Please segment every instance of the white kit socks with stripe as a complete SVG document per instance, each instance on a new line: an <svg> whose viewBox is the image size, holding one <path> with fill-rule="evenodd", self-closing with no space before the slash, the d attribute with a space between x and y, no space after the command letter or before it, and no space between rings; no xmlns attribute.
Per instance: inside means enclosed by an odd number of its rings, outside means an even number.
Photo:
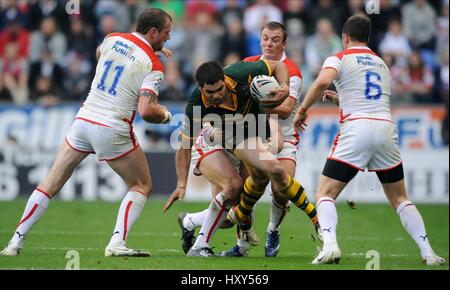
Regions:
<svg viewBox="0 0 450 290"><path fill-rule="evenodd" d="M33 226L42 216L45 212L49 204L51 198L48 194L41 190L37 188L33 192L27 202L24 212L16 230L10 244L21 248L24 240L25 236L30 231Z"/></svg>
<svg viewBox="0 0 450 290"><path fill-rule="evenodd" d="M212 237L214 233L219 227L227 216L229 209L226 209L223 204L225 197L220 193L215 196L215 197L212 201L208 209L207 214L195 243L192 248L198 248L209 247L209 242Z"/></svg>
<svg viewBox="0 0 450 290"><path fill-rule="evenodd" d="M147 197L141 193L133 191L131 191L126 194L120 206L116 224L113 234L110 241L109 245L118 246L122 246L126 244L126 239L128 236L132 226L137 219L140 215L147 201Z"/></svg>

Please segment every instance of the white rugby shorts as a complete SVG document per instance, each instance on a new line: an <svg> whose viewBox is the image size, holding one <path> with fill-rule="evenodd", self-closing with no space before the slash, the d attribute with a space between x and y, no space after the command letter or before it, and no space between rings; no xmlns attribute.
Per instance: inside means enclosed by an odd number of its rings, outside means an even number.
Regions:
<svg viewBox="0 0 450 290"><path fill-rule="evenodd" d="M241 161L229 151L224 149L222 145L212 145L208 143L204 140L203 133L203 129L195 141L195 142L191 152L191 161L194 165L193 171L194 175L198 176L202 175L198 167L203 159L207 156L215 153L219 151L223 151L229 158L229 159L238 172L241 164Z"/></svg>
<svg viewBox="0 0 450 290"><path fill-rule="evenodd" d="M285 140L283 144L283 148L282 149L277 155L277 159L280 160L291 160L295 163L297 163L297 157L298 145L293 142Z"/></svg>
<svg viewBox="0 0 450 290"><path fill-rule="evenodd" d="M351 166L363 172L366 168L370 171L385 171L396 167L402 162L399 147L397 128L395 123L389 120L370 118L356 118L345 120L341 126L340 131L335 138L331 152L328 157L328 159L334 160Z"/></svg>
<svg viewBox="0 0 450 290"><path fill-rule="evenodd" d="M139 145L133 130L132 122L130 125L130 130L126 132L119 130L107 125L83 118L78 117L73 122L65 139L66 142L73 150L84 153L92 153L97 154L99 161L111 161L126 155L136 149Z"/></svg>

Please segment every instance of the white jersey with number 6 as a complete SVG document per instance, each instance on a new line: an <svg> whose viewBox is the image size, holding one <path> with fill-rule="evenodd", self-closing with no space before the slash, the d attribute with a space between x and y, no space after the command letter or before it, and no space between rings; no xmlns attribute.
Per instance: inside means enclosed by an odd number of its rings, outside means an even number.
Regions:
<svg viewBox="0 0 450 290"><path fill-rule="evenodd" d="M326 59L322 68L334 68L338 73L335 83L339 99L339 104L341 111L341 128L333 143L328 159L338 161L362 171L367 168L371 171L384 171L393 169L402 163L399 149L397 129L390 112L391 78L389 70L383 60L367 47L353 47Z"/></svg>
<svg viewBox="0 0 450 290"><path fill-rule="evenodd" d="M358 118L362 117L371 118L378 118L392 120L390 109L390 102L391 90L390 86L391 80L389 69L383 60L367 47L352 47L326 59L322 68L334 68L338 73L338 78L334 81L339 97L339 102L341 111L343 118Z"/></svg>

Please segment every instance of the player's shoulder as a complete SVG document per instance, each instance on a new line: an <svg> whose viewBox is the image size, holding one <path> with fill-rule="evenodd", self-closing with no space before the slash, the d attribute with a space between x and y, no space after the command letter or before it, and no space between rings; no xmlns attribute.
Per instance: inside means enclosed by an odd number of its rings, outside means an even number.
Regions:
<svg viewBox="0 0 450 290"><path fill-rule="evenodd" d="M341 60L345 57L343 56L352 56L360 54L367 54L379 57L375 52L368 48L348 48L350 49L343 50L334 55L334 57L336 57L340 60Z"/></svg>
<svg viewBox="0 0 450 290"><path fill-rule="evenodd" d="M140 59L140 61L147 62L151 65L153 71L160 71L164 72L164 66L149 43L132 33L125 33L116 32L108 34L105 38L105 40L112 39L119 45L121 45L126 48L130 45L137 46L142 53L137 55Z"/></svg>
<svg viewBox="0 0 450 290"><path fill-rule="evenodd" d="M290 76L290 77L297 76L302 79L303 78L300 70L296 64L295 64L291 59L287 58L283 61L285 63L288 69Z"/></svg>

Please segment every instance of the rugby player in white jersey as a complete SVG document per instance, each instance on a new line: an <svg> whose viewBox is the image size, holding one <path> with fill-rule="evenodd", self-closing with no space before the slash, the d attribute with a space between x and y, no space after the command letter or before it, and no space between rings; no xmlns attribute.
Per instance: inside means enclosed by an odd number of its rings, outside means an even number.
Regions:
<svg viewBox="0 0 450 290"><path fill-rule="evenodd" d="M341 129L335 140L321 176L316 194L318 216L324 242L323 248L311 263L315 264L338 263L342 255L336 239L337 215L335 200L344 188L358 172L367 169L376 173L391 205L397 212L403 226L419 247L422 259L428 265L441 265L446 260L436 255L430 245L422 218L416 207L408 198L405 186L402 162L399 150L397 129L390 112L391 78L387 64L368 47L371 25L370 19L363 15L356 15L349 18L344 25L342 37L344 51L326 59L319 75L310 88L297 112L294 122L298 129L305 130L308 109L321 97L332 99L339 104L341 115ZM326 91L333 81L338 94Z"/></svg>
<svg viewBox="0 0 450 290"><path fill-rule="evenodd" d="M9 244L0 254L8 256L18 255L23 246L24 239L33 226L42 216L46 210L52 197L57 194L72 174L77 165L91 153L97 154L99 160L106 161L115 172L120 175L128 187L128 192L121 203L115 228L110 241L105 250L105 256L150 256L149 252L127 248L126 241L132 226L141 213L152 190L152 184L147 161L144 153L140 147L133 131L133 122L137 111L145 121L155 123L166 123L170 121L171 115L166 108L158 104L158 92L164 77L164 69L154 52L163 50L163 43L169 39L172 22L170 15L159 9L145 9L138 18L136 31L132 33L112 33L107 36L97 50L98 64L88 97L80 109L66 137L46 178L33 192L28 201L22 217Z"/></svg>

